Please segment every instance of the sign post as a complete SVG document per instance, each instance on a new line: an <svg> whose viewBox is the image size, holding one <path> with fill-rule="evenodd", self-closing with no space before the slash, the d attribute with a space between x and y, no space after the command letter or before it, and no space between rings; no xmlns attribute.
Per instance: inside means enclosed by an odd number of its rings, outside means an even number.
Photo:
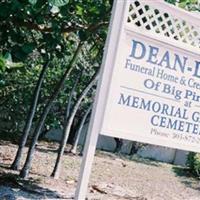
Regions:
<svg viewBox="0 0 200 200"><path fill-rule="evenodd" d="M75 200L84 200L87 192L88 183L99 134L169 147L193 151L200 152L200 97L199 93L200 87L200 33L196 27L199 23L200 17L194 16L171 6L161 1L128 0L124 1L116 0L113 7L112 16L107 39L98 87L86 141L78 184L75 196ZM185 16L188 20L181 20ZM173 17L176 12L177 18Z"/></svg>
<svg viewBox="0 0 200 200"><path fill-rule="evenodd" d="M86 196L89 178L91 171L92 164L96 148L97 139L101 129L103 115L104 113L106 101L108 93L108 88L110 84L110 77L112 76L112 72L115 60L114 61L116 50L118 47L118 41L120 36L122 23L125 19L125 11L127 4L128 6L128 1L121 1L115 0L113 6L111 19L109 27L109 31L108 36L106 42L103 60L101 69L101 73L94 104L88 132L87 136L84 150L83 155L83 160L81 164L81 169L79 177L77 189L75 195L75 200L84 200Z"/></svg>

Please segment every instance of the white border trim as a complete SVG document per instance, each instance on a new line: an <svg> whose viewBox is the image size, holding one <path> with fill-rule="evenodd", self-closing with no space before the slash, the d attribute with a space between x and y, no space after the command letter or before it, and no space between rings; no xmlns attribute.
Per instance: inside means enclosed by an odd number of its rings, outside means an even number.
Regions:
<svg viewBox="0 0 200 200"><path fill-rule="evenodd" d="M124 28L127 32L127 34L135 33L136 34L139 36L145 37L155 41L161 42L167 45L170 45L181 50L186 51L191 54L196 54L194 55L200 56L200 48L194 47L186 43L181 42L178 40L173 39L171 38L165 37L165 36L153 33L150 31L144 31L143 29L142 33L137 27L130 26L132 25L127 24Z"/></svg>

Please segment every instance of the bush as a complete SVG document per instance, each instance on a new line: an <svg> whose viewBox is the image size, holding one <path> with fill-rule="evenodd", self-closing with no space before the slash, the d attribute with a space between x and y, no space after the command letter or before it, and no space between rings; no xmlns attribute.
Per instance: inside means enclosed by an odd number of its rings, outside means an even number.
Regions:
<svg viewBox="0 0 200 200"><path fill-rule="evenodd" d="M189 168L191 172L192 173L196 176L200 177L200 154L198 153L197 153L192 152L188 154L187 161L187 165Z"/></svg>

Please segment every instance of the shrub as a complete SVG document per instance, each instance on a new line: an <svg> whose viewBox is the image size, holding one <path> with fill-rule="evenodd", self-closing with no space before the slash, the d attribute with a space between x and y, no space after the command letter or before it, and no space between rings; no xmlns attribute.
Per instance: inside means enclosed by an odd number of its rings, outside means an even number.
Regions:
<svg viewBox="0 0 200 200"><path fill-rule="evenodd" d="M192 173L196 176L200 177L200 154L198 153L191 152L190 154L189 152L187 159L187 163L186 163Z"/></svg>

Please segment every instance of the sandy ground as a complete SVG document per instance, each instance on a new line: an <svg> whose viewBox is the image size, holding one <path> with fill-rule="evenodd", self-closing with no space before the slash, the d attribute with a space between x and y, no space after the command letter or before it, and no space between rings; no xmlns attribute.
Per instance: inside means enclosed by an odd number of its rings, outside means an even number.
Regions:
<svg viewBox="0 0 200 200"><path fill-rule="evenodd" d="M181 167L134 157L133 158L97 151L93 165L87 196L89 200L164 200L200 200L200 184L198 180L187 176ZM56 157L57 145L52 143L43 143L38 145L30 175L26 185L23 181L23 187L17 187L14 185L0 179L0 199L7 200L41 199L73 199L75 188L77 183L77 179L80 167L81 157L68 154L64 155L63 162L62 172L59 180L55 180L50 177ZM8 169L16 152L16 146L9 143L0 141L0 175L11 174L16 174L20 173Z"/></svg>

